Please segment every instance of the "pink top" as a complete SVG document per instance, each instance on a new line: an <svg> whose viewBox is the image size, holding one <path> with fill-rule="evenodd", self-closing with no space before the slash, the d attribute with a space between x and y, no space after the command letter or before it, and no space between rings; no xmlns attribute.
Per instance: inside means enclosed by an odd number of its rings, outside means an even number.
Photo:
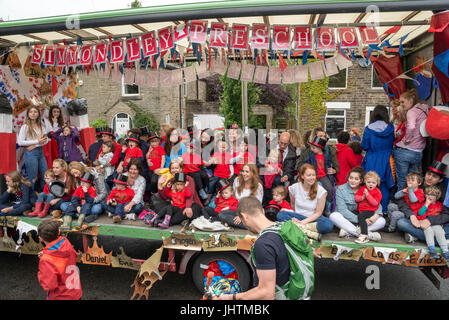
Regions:
<svg viewBox="0 0 449 320"><path fill-rule="evenodd" d="M426 143L426 139L421 136L420 130L420 126L422 122L426 119L429 109L427 105L418 103L414 107L407 111L406 130L406 134L404 138L395 145L398 147L408 149L415 151L421 152L425 149Z"/></svg>

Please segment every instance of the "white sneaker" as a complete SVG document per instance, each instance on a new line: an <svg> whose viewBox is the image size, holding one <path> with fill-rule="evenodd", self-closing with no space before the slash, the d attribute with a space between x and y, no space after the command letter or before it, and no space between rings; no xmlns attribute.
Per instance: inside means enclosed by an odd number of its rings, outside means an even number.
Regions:
<svg viewBox="0 0 449 320"><path fill-rule="evenodd" d="M368 234L368 238L373 241L379 241L381 240L381 236L380 233L376 232L369 232Z"/></svg>
<svg viewBox="0 0 449 320"><path fill-rule="evenodd" d="M134 213L129 213L131 214L126 214L124 218L126 220L136 220L136 217Z"/></svg>
<svg viewBox="0 0 449 320"><path fill-rule="evenodd" d="M405 233L405 235L404 235L406 243L413 243L417 240L418 240L417 238L413 236L409 233Z"/></svg>
<svg viewBox="0 0 449 320"><path fill-rule="evenodd" d="M341 238L346 237L350 236L349 235L348 232L346 230L342 229L341 228L338 236Z"/></svg>
<svg viewBox="0 0 449 320"><path fill-rule="evenodd" d="M109 217L113 217L113 214L111 212L107 212L108 216Z"/></svg>

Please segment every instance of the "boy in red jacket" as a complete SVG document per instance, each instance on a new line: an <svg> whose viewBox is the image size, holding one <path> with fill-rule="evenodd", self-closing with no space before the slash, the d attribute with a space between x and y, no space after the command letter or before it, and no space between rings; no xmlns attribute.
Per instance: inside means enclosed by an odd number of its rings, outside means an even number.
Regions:
<svg viewBox="0 0 449 320"><path fill-rule="evenodd" d="M361 244L369 242L368 231L368 225L366 220L368 219L372 225L379 217L375 212L379 207L382 197L381 192L378 187L380 184L380 178L377 173L373 171L369 171L364 178L365 186L361 187L355 195L355 200L358 204L358 220L361 230L360 237L354 241Z"/></svg>
<svg viewBox="0 0 449 320"><path fill-rule="evenodd" d="M353 150L347 145L350 139L350 134L346 131L342 131L338 133L337 137L336 152L338 161L340 168L336 175L337 185L342 185L346 183L349 172L351 169L359 165L359 161L358 157L354 154Z"/></svg>
<svg viewBox="0 0 449 320"><path fill-rule="evenodd" d="M215 209L208 207L203 208L202 213L205 218L215 221L219 221L218 214L223 211L230 210L235 211L237 210L238 200L234 196L233 187L228 179L223 179L218 181L217 185L219 190L215 198L215 205L216 205Z"/></svg>
<svg viewBox="0 0 449 320"><path fill-rule="evenodd" d="M106 201L105 210L109 212L113 217L113 223L119 223L124 218L125 214L124 207L131 202L135 195L134 190L128 187L127 182L128 177L120 173L114 181L116 184L116 188L112 189L110 194Z"/></svg>
<svg viewBox="0 0 449 320"><path fill-rule="evenodd" d="M39 283L47 293L47 300L80 300L82 296L82 292L78 268L76 267L77 254L68 239L59 235L59 223L54 220L45 220L40 223L38 227L38 233L40 241L44 242L46 246L39 254L39 264L38 279Z"/></svg>

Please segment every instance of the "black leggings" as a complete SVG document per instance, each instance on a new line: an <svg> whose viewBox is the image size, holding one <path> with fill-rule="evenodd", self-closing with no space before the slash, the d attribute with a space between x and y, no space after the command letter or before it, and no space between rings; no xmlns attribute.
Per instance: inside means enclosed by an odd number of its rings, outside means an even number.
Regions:
<svg viewBox="0 0 449 320"><path fill-rule="evenodd" d="M361 230L361 234L364 235L368 235L368 226L365 220L373 216L376 213L373 211L364 211L358 214L358 220Z"/></svg>
<svg viewBox="0 0 449 320"><path fill-rule="evenodd" d="M195 183L195 187L198 192L203 189L204 191L205 186L207 187L209 183L209 178L204 170L198 170L200 171L187 173L190 177L192 177Z"/></svg>

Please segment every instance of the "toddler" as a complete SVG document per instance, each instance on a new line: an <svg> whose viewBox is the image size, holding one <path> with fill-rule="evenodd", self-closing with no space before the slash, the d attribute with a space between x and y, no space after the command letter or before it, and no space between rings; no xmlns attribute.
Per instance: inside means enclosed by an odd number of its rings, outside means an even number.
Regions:
<svg viewBox="0 0 449 320"><path fill-rule="evenodd" d="M218 214L224 211L230 210L235 212L237 210L238 200L234 196L233 186L227 179L223 179L218 182L219 190L215 199L215 205L216 205L215 209L208 207L203 207L202 212L204 217L211 220L218 221Z"/></svg>
<svg viewBox="0 0 449 320"><path fill-rule="evenodd" d="M124 152L124 156L123 161L121 161L117 169L118 174L119 173L123 173L126 169L130 159L135 158L139 159L142 163L143 165L144 161L143 151L139 148L140 141L138 135L134 134L132 134L126 139L127 145L126 149Z"/></svg>
<svg viewBox="0 0 449 320"><path fill-rule="evenodd" d="M129 204L135 196L134 190L128 187L127 182L128 177L120 173L114 180L115 184L115 188L111 190L110 194L106 201L105 209L108 213L109 216L113 215L113 223L119 223L124 218L125 214L124 207Z"/></svg>
<svg viewBox="0 0 449 320"><path fill-rule="evenodd" d="M55 199L55 195L51 194L49 189L49 185L51 181L56 180L56 177L52 169L50 169L46 171L44 175L44 179L46 184L44 188L42 193L39 194L36 202L34 211L28 214L30 217L37 216L42 218L46 216L51 206L50 203L51 200Z"/></svg>
<svg viewBox="0 0 449 320"><path fill-rule="evenodd" d="M205 162L205 166L216 165L212 176L209 181L208 192L208 199L205 204L209 203L210 199L215 192L215 187L217 183L220 179L227 179L231 177L230 160L231 156L228 151L228 146L225 140L219 140L217 143L217 152L214 152L209 162Z"/></svg>
<svg viewBox="0 0 449 320"><path fill-rule="evenodd" d="M112 159L113 159L115 149L115 145L114 142L110 141L105 141L102 145L102 150L97 160L99 165L96 165L96 170L100 171L104 170L104 178L106 179L113 174L115 168L110 164ZM94 165L97 164L95 161Z"/></svg>
<svg viewBox="0 0 449 320"><path fill-rule="evenodd" d="M199 196L204 200L208 198L208 196L204 189L204 185L203 181L208 180L207 173L202 170L204 164L200 155L197 153L198 147L191 143L187 143L187 152L182 155L182 160L184 164L184 172L193 178L195 182L195 186Z"/></svg>
<svg viewBox="0 0 449 320"><path fill-rule="evenodd" d="M368 231L368 224L366 220L369 220L371 225L377 220L378 216L375 212L379 207L382 197L381 192L378 187L380 184L380 177L373 171L367 172L364 178L365 186L361 187L355 195L355 200L358 205L358 221L361 229L359 238L355 240L356 243L363 244L369 242Z"/></svg>

